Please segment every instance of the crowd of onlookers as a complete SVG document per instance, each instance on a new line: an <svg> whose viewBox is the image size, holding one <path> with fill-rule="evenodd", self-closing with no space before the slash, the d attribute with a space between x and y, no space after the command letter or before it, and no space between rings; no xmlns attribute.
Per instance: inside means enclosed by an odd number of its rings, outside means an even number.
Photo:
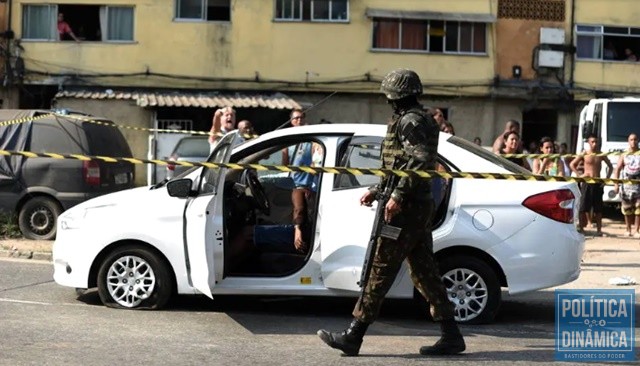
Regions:
<svg viewBox="0 0 640 366"><path fill-rule="evenodd" d="M638 148L638 136L633 133L628 136L629 149L618 157L615 170L607 156L598 156L599 144L597 135L586 136L586 150L576 155L569 155L567 144L554 141L551 137L544 137L538 142L531 142L525 148L520 135L520 123L514 119L506 122L504 131L495 138L491 148L494 153L504 156L508 160L536 174L554 176L571 176L600 178L603 164L608 167L606 177L634 179L640 179L640 155L636 155ZM602 235L603 183L594 184L581 184L581 200L578 230L583 232L586 227L596 226L595 235ZM621 196L622 210L627 228L626 236L640 238L640 184L615 184L614 189ZM244 120L236 124L235 111L230 107L217 109L213 117L210 140L213 148L219 137L225 133L237 129L246 137L255 134L250 121ZM437 107L428 110L439 126L441 131L455 135L454 126L445 119L443 111ZM289 121L292 127L304 125L304 111L297 109L292 111ZM559 154L560 156L527 157L527 154ZM482 147L482 140L478 136L472 141ZM312 147L311 152L317 150ZM292 163L283 161L283 164Z"/></svg>

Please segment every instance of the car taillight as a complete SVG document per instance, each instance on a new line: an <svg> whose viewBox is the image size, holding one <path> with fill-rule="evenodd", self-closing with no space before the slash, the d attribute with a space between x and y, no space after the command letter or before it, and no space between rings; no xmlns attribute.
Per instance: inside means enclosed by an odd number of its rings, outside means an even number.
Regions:
<svg viewBox="0 0 640 366"><path fill-rule="evenodd" d="M83 174L85 182L89 185L95 186L99 186L101 183L100 167L98 162L94 160L89 161L83 161Z"/></svg>
<svg viewBox="0 0 640 366"><path fill-rule="evenodd" d="M564 223L572 223L574 215L574 207L575 195L568 189L562 189L542 193L531 196L524 200L522 204L533 211L548 218Z"/></svg>

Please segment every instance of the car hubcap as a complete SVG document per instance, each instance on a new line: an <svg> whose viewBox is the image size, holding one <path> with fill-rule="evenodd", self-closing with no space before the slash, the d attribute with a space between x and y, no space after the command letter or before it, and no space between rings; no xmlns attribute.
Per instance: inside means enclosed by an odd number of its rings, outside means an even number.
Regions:
<svg viewBox="0 0 640 366"><path fill-rule="evenodd" d="M29 226L33 233L40 235L47 234L53 227L53 223L54 221L52 212L45 207L40 206L34 209L29 216Z"/></svg>
<svg viewBox="0 0 640 366"><path fill-rule="evenodd" d="M458 268L449 271L442 276L449 300L455 305L455 321L469 321L479 316L486 307L488 299L488 289L486 284L482 278L475 272L471 270L462 268Z"/></svg>
<svg viewBox="0 0 640 366"><path fill-rule="evenodd" d="M126 307L133 307L138 306L141 302L149 297L154 291L156 280L155 275L149 263L137 256L126 256L118 259L111 265L107 273L106 282L110 296L120 305Z"/></svg>

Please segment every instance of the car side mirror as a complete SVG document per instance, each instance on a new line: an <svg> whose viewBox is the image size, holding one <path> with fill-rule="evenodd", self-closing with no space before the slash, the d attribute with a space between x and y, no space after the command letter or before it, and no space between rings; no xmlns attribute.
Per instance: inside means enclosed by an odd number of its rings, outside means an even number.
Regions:
<svg viewBox="0 0 640 366"><path fill-rule="evenodd" d="M185 178L184 179L172 180L167 183L167 189L169 196L174 197L182 198L186 198L190 196L192 191L191 187L193 183L191 179Z"/></svg>

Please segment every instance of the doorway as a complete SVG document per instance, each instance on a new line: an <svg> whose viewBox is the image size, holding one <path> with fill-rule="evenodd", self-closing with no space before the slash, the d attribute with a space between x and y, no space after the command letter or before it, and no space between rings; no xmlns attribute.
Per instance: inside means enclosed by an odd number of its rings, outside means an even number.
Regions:
<svg viewBox="0 0 640 366"><path fill-rule="evenodd" d="M553 109L534 109L523 112L522 140L525 148L529 149L530 143L535 142L536 146L543 137L549 137L555 141L557 136L557 132L558 112Z"/></svg>

